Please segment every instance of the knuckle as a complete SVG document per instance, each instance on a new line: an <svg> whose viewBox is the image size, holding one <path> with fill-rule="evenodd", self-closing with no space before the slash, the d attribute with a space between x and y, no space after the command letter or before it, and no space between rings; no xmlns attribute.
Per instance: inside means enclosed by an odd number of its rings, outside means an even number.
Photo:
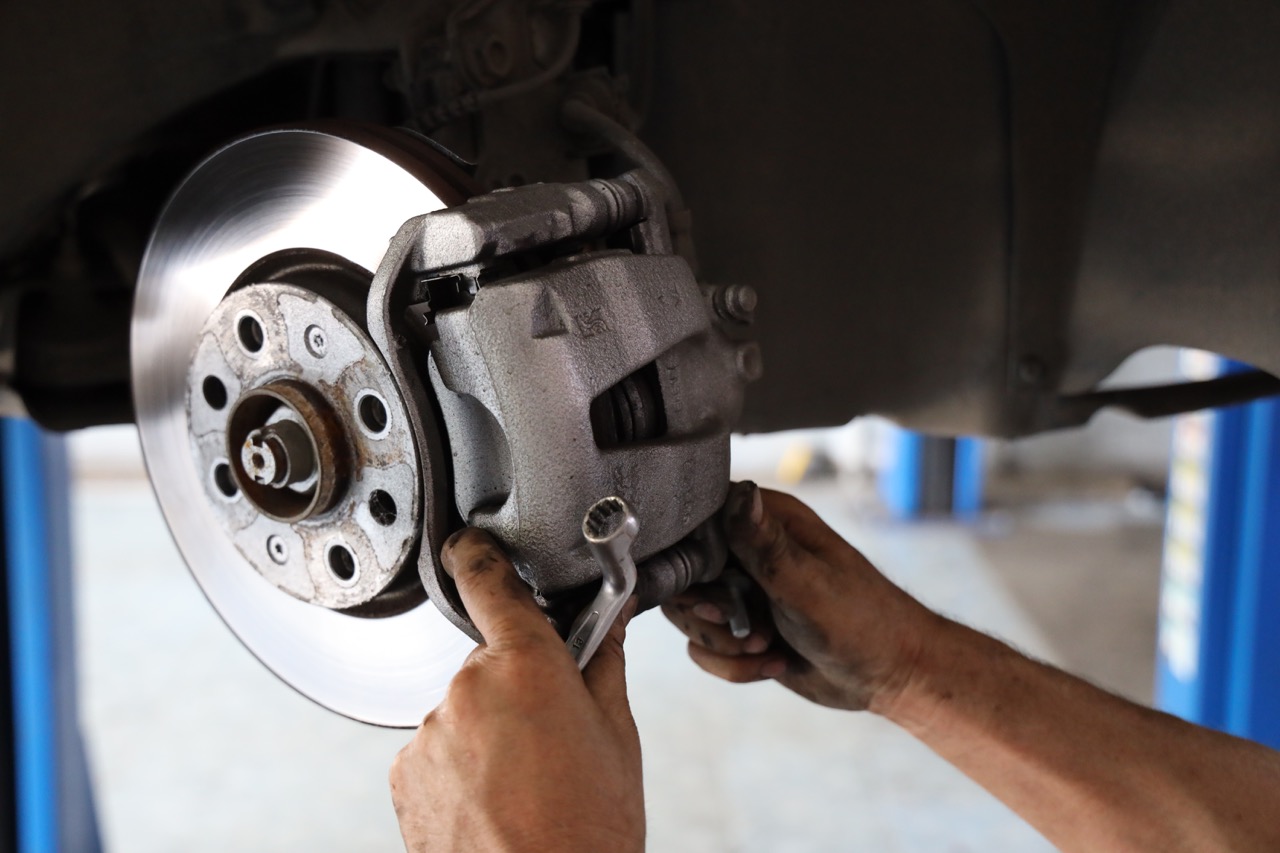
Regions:
<svg viewBox="0 0 1280 853"><path fill-rule="evenodd" d="M388 780L393 798L408 784L412 776L412 768L414 761L416 741L412 741L402 748L394 757L388 772Z"/></svg>
<svg viewBox="0 0 1280 853"><path fill-rule="evenodd" d="M775 523L770 523L767 528L764 541L761 549L766 560L775 563L791 562L796 555L796 546L791 536L783 525Z"/></svg>
<svg viewBox="0 0 1280 853"><path fill-rule="evenodd" d="M445 725L449 725L460 717L465 719L467 710L474 705L481 688L481 674L478 667L468 661L453 678L444 699L433 713L434 719Z"/></svg>
<svg viewBox="0 0 1280 853"><path fill-rule="evenodd" d="M495 627L493 640L489 644L491 648L499 651L504 659L511 660L530 665L543 663L550 657L556 657L564 650L558 636L552 631L526 631L521 623L509 620L504 620Z"/></svg>

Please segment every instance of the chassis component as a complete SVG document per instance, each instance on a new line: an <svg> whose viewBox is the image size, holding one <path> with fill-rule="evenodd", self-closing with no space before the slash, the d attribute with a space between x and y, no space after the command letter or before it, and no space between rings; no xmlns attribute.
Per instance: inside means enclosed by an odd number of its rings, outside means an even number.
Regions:
<svg viewBox="0 0 1280 853"><path fill-rule="evenodd" d="M751 284L770 304L755 332L770 357L769 373L751 394L741 425L751 431L834 424L871 411L924 431L1015 436L1082 422L1112 398L1095 394L1099 381L1133 351L1158 344L1204 347L1280 375L1271 319L1280 308L1274 250L1280 165L1280 12L1267 0L1040 0L913 0L891 4L736 0L415 0L280 2L276 0L188 0L181 16L154 0L99 5L52 0L6 6L0 33L0 125L23 129L0 137L0 271L14 335L0 338L1 371L37 420L58 429L130 419L126 349L130 294L142 246L164 196L210 147L257 127L338 117L419 128L476 162L475 179L485 189L536 181L575 181L606 173L619 139L564 119L565 101L585 96L626 132L637 129L670 168L698 221L699 276L714 282ZM1274 390L1255 380L1245 387L1158 389L1135 411L1179 411Z"/></svg>
<svg viewBox="0 0 1280 853"><path fill-rule="evenodd" d="M592 625L607 627L633 584L647 607L720 570L725 552L709 519L723 502L728 476L728 435L741 409L744 385L759 373L759 350L744 334L751 293L701 287L671 244L662 189L643 172L576 184L538 185L464 199L466 181L438 151L406 134L332 129L279 130L248 137L214 154L182 184L162 216L144 261L134 324L134 386L144 451L161 506L193 573L220 614L253 652L299 691L350 717L391 725L414 725L435 701L476 635L437 556L443 537L464 522L489 529L507 545L523 576L564 628L603 573L582 520L601 494L622 494L644 522L641 533L623 524L638 570L622 588L611 571ZM584 655L599 632L580 625Z"/></svg>
<svg viewBox="0 0 1280 853"><path fill-rule="evenodd" d="M734 340L737 325L714 312L715 289L700 290L686 262L672 254L662 193L639 172L616 180L530 187L491 193L453 209L412 219L399 231L374 279L369 302L370 329L403 387L416 389L413 349L393 343L414 333L431 344L430 380L452 445L455 502L460 515L508 542L525 579L546 597L567 591L600 576L578 528L581 515L599 494L624 494L645 523L633 551L642 560L690 536L722 503L728 483L728 433L742 407L742 389L760 362L754 342ZM651 605L704 572L718 570L718 560L700 560L705 537L694 539L679 558L686 571L644 573L644 603ZM448 577L423 555L422 578L433 602L469 632ZM580 252L584 241L620 238L627 247ZM401 334L397 321L408 315L412 324Z"/></svg>

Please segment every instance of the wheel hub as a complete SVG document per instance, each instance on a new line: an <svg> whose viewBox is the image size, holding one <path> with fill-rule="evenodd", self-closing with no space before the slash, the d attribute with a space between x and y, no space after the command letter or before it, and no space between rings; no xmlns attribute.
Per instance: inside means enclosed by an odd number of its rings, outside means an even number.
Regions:
<svg viewBox="0 0 1280 853"><path fill-rule="evenodd" d="M422 600L412 560L420 524L420 477L407 414L390 374L364 329L328 298L293 284L265 283L234 289L212 312L202 328L188 377L188 414L197 469L211 472L205 490L226 534L246 561L275 587L303 601L336 610L363 608L385 614ZM227 468L234 489L227 489Z"/></svg>

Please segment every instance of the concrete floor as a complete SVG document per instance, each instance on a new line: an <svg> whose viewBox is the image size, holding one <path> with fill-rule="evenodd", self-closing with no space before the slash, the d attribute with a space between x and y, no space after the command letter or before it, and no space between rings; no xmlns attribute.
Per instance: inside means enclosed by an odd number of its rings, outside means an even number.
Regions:
<svg viewBox="0 0 1280 853"><path fill-rule="evenodd" d="M401 849L386 790L386 769L408 733L367 728L322 710L277 681L226 630L198 591L173 547L146 483L125 471L81 482L75 495L83 712L106 843L112 851L368 851ZM682 637L652 613L638 619L629 642L629 684L644 745L650 850L677 853L841 851L1039 851L1051 848L1006 808L893 726L870 716L831 712L808 704L774 685L732 686L707 678L685 658ZM833 483L800 488L801 495L894 578L932 606L1131 696L1149 695L1159 526L1105 501L1035 513L1001 513L976 526L889 524Z"/></svg>

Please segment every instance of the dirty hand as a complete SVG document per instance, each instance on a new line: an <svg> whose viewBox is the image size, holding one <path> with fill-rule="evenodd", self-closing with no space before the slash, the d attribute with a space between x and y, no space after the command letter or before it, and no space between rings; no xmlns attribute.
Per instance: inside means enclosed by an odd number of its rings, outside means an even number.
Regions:
<svg viewBox="0 0 1280 853"><path fill-rule="evenodd" d="M427 716L414 738L397 757L390 774L392 798L408 851L562 851L566 853L643 850L645 827L639 739L627 700L623 652L624 627L634 608L629 605L582 675L558 634L542 614L508 558L489 536L470 528L449 539L441 558L483 640L455 677L443 702Z"/></svg>
<svg viewBox="0 0 1280 853"><path fill-rule="evenodd" d="M665 614L689 639L689 653L697 666L732 683L774 679L801 696L831 708L882 710L909 680L915 660L943 621L881 575L865 558L794 497L745 482L732 485L724 512L725 529L734 555L757 587L749 592L752 633L744 639L735 638L727 626L732 600L723 582L700 586L672 599L663 608Z"/></svg>

